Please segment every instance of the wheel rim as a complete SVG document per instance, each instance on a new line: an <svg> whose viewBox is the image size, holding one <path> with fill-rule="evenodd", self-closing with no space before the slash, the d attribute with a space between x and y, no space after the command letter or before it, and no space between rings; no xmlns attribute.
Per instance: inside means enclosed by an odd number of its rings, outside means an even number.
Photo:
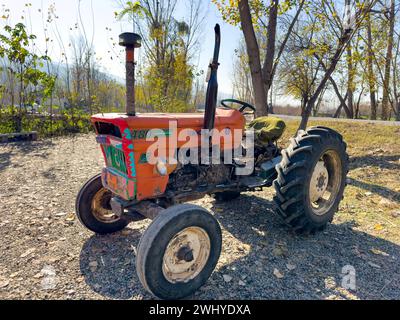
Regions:
<svg viewBox="0 0 400 320"><path fill-rule="evenodd" d="M171 283L183 282L185 283L193 279L204 269L209 257L211 244L210 239L206 231L199 227L188 227L175 235L168 244L163 257L163 263L162 270L165 278Z"/></svg>
<svg viewBox="0 0 400 320"><path fill-rule="evenodd" d="M101 188L94 196L92 200L91 207L93 215L96 219L104 223L112 223L118 221L119 217L113 213L111 208L110 201L112 196L111 192L104 188Z"/></svg>
<svg viewBox="0 0 400 320"><path fill-rule="evenodd" d="M312 208L315 214L321 216L328 212L334 204L339 192L342 180L342 168L340 156L335 150L329 150L324 152L315 166L310 180L309 193L309 199Z"/></svg>

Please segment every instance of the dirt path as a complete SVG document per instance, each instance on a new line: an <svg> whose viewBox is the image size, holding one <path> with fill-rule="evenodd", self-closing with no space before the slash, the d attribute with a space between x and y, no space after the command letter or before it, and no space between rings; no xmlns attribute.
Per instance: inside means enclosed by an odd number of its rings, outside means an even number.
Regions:
<svg viewBox="0 0 400 320"><path fill-rule="evenodd" d="M368 153L353 147L351 152L354 158L345 200L335 221L322 233L306 237L296 236L284 227L272 211L272 190L245 194L239 199L226 204L218 204L208 197L196 203L214 211L223 228L223 253L216 270L207 284L191 298L198 299L338 299L369 299L400 298L400 214L399 149L393 149L388 157L368 158ZM102 168L103 160L92 135L81 135L74 138L60 138L35 142L0 146L0 235L0 299L83 299L151 299L138 282L135 270L135 252L140 236L149 222L131 224L125 231L109 236L97 236L84 229L74 216L75 197L81 185ZM342 288L342 268L349 264L356 270L356 290L350 291ZM372 174L376 171L386 175L383 183L380 177Z"/></svg>

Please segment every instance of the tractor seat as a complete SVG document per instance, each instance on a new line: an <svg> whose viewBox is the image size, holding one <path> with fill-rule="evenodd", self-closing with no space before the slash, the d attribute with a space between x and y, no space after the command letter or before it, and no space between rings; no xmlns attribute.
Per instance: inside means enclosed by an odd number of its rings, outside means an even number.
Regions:
<svg viewBox="0 0 400 320"><path fill-rule="evenodd" d="M283 134L286 128L286 124L282 119L275 117L269 117L259 117L252 121L248 124L247 129L254 128L254 137L256 145L265 145L274 142L280 138Z"/></svg>

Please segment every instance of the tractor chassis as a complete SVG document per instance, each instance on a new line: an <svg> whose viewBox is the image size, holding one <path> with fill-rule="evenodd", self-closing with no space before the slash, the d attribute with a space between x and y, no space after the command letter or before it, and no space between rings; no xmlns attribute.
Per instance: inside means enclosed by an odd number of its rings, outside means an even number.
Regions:
<svg viewBox="0 0 400 320"><path fill-rule="evenodd" d="M229 191L240 192L248 192L261 191L266 187L271 187L273 182L276 178L276 173L275 168L271 165L276 162L280 162L282 156L278 156L271 161L271 164L265 171L269 173L269 177L267 179L263 179L257 176L247 176L240 178L237 182L228 184L209 185L199 186L196 189L185 192L178 192L168 191L158 198L140 201L134 200L129 201L117 196L112 197L110 202L111 208L114 214L119 217L123 216L130 221L137 221L145 218L153 220L165 209L170 206L200 199L206 195Z"/></svg>

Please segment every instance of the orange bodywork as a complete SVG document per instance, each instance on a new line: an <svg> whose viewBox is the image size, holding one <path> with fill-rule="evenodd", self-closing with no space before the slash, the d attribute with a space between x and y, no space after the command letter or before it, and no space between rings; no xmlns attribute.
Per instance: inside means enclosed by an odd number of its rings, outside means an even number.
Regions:
<svg viewBox="0 0 400 320"><path fill-rule="evenodd" d="M91 120L96 129L98 142L102 145L102 150L106 163L106 167L103 171L103 185L121 197L127 200L142 200L161 196L165 191L169 179L168 175L175 170L177 164L167 164L168 174L163 176L158 173L155 165L149 163L147 156L148 148L156 142L160 153L165 154L167 163L176 156L176 150L183 148L195 148L200 146L200 132L203 127L204 117L203 113L183 114L147 113L129 117L125 114L100 114L92 116ZM215 126L216 132L221 132L225 138L213 138L213 144L218 144L221 150L241 147L241 134L233 134L235 130L243 131L245 124L245 118L239 111L231 109L216 108ZM159 129L165 132L165 137L146 141L148 130ZM117 127L117 131L108 132L111 126L105 131L100 124L108 124ZM227 135L232 139L232 143L225 143ZM196 138L182 139L187 136L192 136L197 133Z"/></svg>

